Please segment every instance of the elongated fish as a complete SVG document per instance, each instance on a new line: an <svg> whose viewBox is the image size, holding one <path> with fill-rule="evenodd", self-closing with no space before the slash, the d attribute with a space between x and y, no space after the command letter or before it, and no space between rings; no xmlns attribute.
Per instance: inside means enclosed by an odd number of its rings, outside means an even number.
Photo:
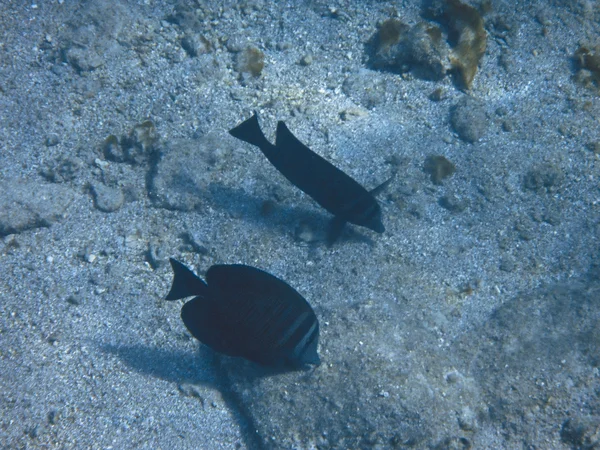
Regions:
<svg viewBox="0 0 600 450"><path fill-rule="evenodd" d="M206 282L199 278L183 264L171 258L170 262L174 273L173 284L165 300L174 300L196 296L182 306L181 317L186 327L194 337L217 352L232 356L239 356L266 366L301 368L309 364L320 365L320 359L317 351L319 328L317 317L308 302L288 284L272 275L256 268L243 265L212 265L206 273Z"/></svg>
<svg viewBox="0 0 600 450"><path fill-rule="evenodd" d="M255 112L253 116L229 131L232 136L258 147L272 164L292 183L310 196L325 209L334 215L328 239L331 244L337 239L345 223L349 222L381 233L385 231L381 218L381 209L374 195L386 187L391 178L370 192L348 175L311 150L297 139L282 121L278 121L275 146L269 142L259 126L257 114Z"/></svg>

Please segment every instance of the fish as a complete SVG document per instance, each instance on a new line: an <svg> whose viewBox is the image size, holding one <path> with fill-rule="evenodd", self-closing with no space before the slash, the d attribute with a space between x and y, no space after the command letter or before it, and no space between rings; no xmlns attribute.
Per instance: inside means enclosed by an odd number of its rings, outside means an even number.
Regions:
<svg viewBox="0 0 600 450"><path fill-rule="evenodd" d="M334 215L328 235L328 241L331 245L339 236L346 222L370 229L378 233L383 233L385 228L382 222L381 208L375 197L380 192L389 184L393 176L373 190L369 191L347 174L310 149L296 138L282 120L277 124L275 145L268 141L260 127L256 111L252 117L228 131L233 137L258 147L270 162L293 184L311 197L322 207Z"/></svg>
<svg viewBox="0 0 600 450"><path fill-rule="evenodd" d="M212 265L206 273L205 282L180 262L170 257L170 262L174 275L171 288L165 299L170 301L195 296L184 304L181 311L181 317L186 327L195 338L217 352L231 356L244 358L264 366L297 369L320 365L320 358L317 351L319 336L319 322L311 306L296 290L280 279L257 268L245 265Z"/></svg>

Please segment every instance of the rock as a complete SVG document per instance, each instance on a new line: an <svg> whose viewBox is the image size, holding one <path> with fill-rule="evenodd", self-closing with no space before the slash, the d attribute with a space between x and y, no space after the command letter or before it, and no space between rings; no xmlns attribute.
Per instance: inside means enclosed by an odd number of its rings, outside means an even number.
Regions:
<svg viewBox="0 0 600 450"><path fill-rule="evenodd" d="M211 45L209 41L203 36L199 34L193 33L186 33L182 39L181 44L184 50L192 57L196 57L202 54L209 53L211 50Z"/></svg>
<svg viewBox="0 0 600 450"><path fill-rule="evenodd" d="M553 192L560 188L563 182L565 177L563 172L560 168L553 164L545 163L531 169L526 175L524 181L524 188L535 191L539 193L544 192Z"/></svg>
<svg viewBox="0 0 600 450"><path fill-rule="evenodd" d="M437 185L441 185L443 179L448 177L452 175L455 171L455 165L442 155L430 155L425 159L424 166L424 171L429 174L430 174L432 182Z"/></svg>
<svg viewBox="0 0 600 450"><path fill-rule="evenodd" d="M468 204L466 200L459 197L453 194L442 196L439 200L439 204L444 208L449 211L454 213L458 213L462 212L467 208Z"/></svg>
<svg viewBox="0 0 600 450"><path fill-rule="evenodd" d="M56 183L60 183L72 181L79 176L84 165L82 160L75 156L64 156L49 162L44 166L43 166L40 172L47 180Z"/></svg>
<svg viewBox="0 0 600 450"><path fill-rule="evenodd" d="M347 96L360 105L368 109L374 108L384 103L386 99L386 94L391 90L385 78L374 72L359 70L358 72L349 76L344 82L342 86L342 90Z"/></svg>
<svg viewBox="0 0 600 450"><path fill-rule="evenodd" d="M260 76L264 67L265 57L264 53L256 47L252 46L248 46L245 50L237 54L236 63L236 70L241 73L249 73L253 76L256 77Z"/></svg>
<svg viewBox="0 0 600 450"><path fill-rule="evenodd" d="M587 449L593 449L600 445L600 417L576 417L568 419L563 423L560 434L562 442L571 445L576 448Z"/></svg>
<svg viewBox="0 0 600 450"><path fill-rule="evenodd" d="M84 49L77 47L71 47L66 53L66 60L79 72L88 72L96 69L104 64L103 58L93 49Z"/></svg>
<svg viewBox="0 0 600 450"><path fill-rule="evenodd" d="M450 115L450 122L453 128L461 139L467 142L472 143L478 141L485 133L487 129L487 119L484 107L481 102L470 96L464 96L452 109Z"/></svg>
<svg viewBox="0 0 600 450"><path fill-rule="evenodd" d="M207 135L198 140L175 140L167 143L154 171L151 172L150 197L157 206L169 209L188 211L200 207L209 184L220 180L219 169L225 162L230 151L217 135Z"/></svg>
<svg viewBox="0 0 600 450"><path fill-rule="evenodd" d="M448 44L442 39L442 33L438 27L422 22L410 27L397 19L389 19L382 23L374 39L375 43L375 52L371 59L371 65L376 68L400 73L410 71L420 78L432 80L439 80L443 78L451 67Z"/></svg>
<svg viewBox="0 0 600 450"><path fill-rule="evenodd" d="M41 227L47 227L51 225L62 217L66 209L74 199L74 192L68 187L57 185L24 180L7 180L0 182L0 230L0 236L18 233L30 229Z"/></svg>
<svg viewBox="0 0 600 450"><path fill-rule="evenodd" d="M92 183L91 188L94 198L96 208L104 212L114 212L122 207L124 200L124 195L120 189L107 186L102 183Z"/></svg>

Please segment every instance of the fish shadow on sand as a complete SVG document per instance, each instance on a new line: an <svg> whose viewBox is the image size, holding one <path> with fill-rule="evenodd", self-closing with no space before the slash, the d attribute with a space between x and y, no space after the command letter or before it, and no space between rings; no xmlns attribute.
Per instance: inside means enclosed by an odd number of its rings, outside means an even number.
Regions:
<svg viewBox="0 0 600 450"><path fill-rule="evenodd" d="M206 346L201 345L197 352L177 351L154 348L142 345L129 346L125 345L118 346L106 344L101 344L100 351L116 356L136 372L152 376L180 386L184 383L203 386L220 392L223 400L240 428L241 436L246 448L250 450L261 450L265 448L262 440L256 433L256 426L253 415L248 409L247 405L231 387L229 374L233 371L237 382L242 381L251 384L254 380L279 374L289 372L289 369L264 367L241 358L230 357L218 354ZM310 375L311 370L299 371Z"/></svg>
<svg viewBox="0 0 600 450"><path fill-rule="evenodd" d="M236 357L220 355L204 345L200 345L197 352L192 353L188 352L154 348L141 345L128 346L124 345L119 346L103 344L99 346L102 352L114 355L135 371L139 373L152 376L169 382L178 383L184 382L201 385L220 390L228 387L223 385L223 370L236 372L236 378L241 378L249 382L253 380L290 372L290 368L282 367L267 367ZM297 373L310 372L310 370L298 370Z"/></svg>
<svg viewBox="0 0 600 450"><path fill-rule="evenodd" d="M214 388L218 388L219 384L216 380L216 374L213 351L202 347L200 359L197 354L169 349L161 349L140 345L129 346L125 345L118 346L114 345L102 344L99 348L105 353L115 355L129 367L139 373L156 377L166 381L178 383L185 382L203 385Z"/></svg>
<svg viewBox="0 0 600 450"><path fill-rule="evenodd" d="M288 205L277 201L268 212L264 213L264 203L270 199L261 198L253 195L240 188L235 188L219 183L211 183L205 195L205 199L214 207L240 217L253 225L269 229L274 232L293 235L300 224L305 224L319 236L318 242L324 243L326 238L333 216L319 211L319 206L314 204L314 208ZM341 241L353 241L374 244L374 240L351 225L344 228ZM305 194L306 202L311 203L313 201Z"/></svg>

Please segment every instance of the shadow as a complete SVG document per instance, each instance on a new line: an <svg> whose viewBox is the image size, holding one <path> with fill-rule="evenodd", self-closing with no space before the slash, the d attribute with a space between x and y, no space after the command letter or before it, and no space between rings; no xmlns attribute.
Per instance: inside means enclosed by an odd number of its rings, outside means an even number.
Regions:
<svg viewBox="0 0 600 450"><path fill-rule="evenodd" d="M286 225L290 228L301 221L306 221L326 227L330 214L318 210L319 206L315 204L315 208L301 207L294 207L276 202L269 213L263 213L263 206L264 202L272 199L257 197L247 193L244 189L231 187L220 183L211 183L206 194L206 200L210 202L214 207L228 211L234 215L239 216L252 223L273 228L282 228L282 225ZM307 202L313 201L308 197L306 197Z"/></svg>
<svg viewBox="0 0 600 450"><path fill-rule="evenodd" d="M239 428L245 447L250 450L262 450L266 448L264 442L256 432L257 428L253 416L245 404L235 392L229 387L229 378L226 371L219 361L221 357L206 346L201 345L198 352L193 354L179 351L158 349L141 345L129 346L116 346L102 343L99 347L104 353L113 354L138 373L149 375L175 384L187 383L205 386L219 391L227 407ZM251 372L248 380L259 378L256 372Z"/></svg>
<svg viewBox="0 0 600 450"><path fill-rule="evenodd" d="M302 207L294 207L277 203L273 207L269 213L263 213L263 203L269 199L261 198L248 194L245 190L224 185L220 183L210 183L205 198L213 207L223 210L240 217L254 226L280 233L287 229L287 234L294 235L297 227L302 223L307 224L311 229L318 230L326 237L333 216L325 211L309 197L305 196L307 202L312 202L316 208ZM373 240L358 230L358 227L352 224L346 224L338 242L355 241L372 244ZM318 242L326 245L325 237Z"/></svg>
<svg viewBox="0 0 600 450"><path fill-rule="evenodd" d="M138 373L149 375L166 381L175 383L188 382L218 389L223 387L217 372L225 368L236 373L236 378L249 382L254 380L291 372L309 372L310 369L295 368L286 366L274 367L263 366L239 357L234 357L218 354L204 344L200 345L198 351L194 354L185 352L147 347L141 345L135 346L117 346L104 344L99 347L104 353L108 353L116 356Z"/></svg>
<svg viewBox="0 0 600 450"><path fill-rule="evenodd" d="M169 382L178 383L185 381L195 384L199 384L213 388L220 388L219 384L216 379L214 357L203 348L199 351L200 355L174 350L158 349L141 345L131 346L118 346L103 344L99 347L104 353L108 353L116 356L132 369L139 373L152 376Z"/></svg>
<svg viewBox="0 0 600 450"><path fill-rule="evenodd" d="M247 449L252 450L261 450L265 448L264 440L256 434L257 427L252 414L238 393L231 388L232 376L237 384L242 383L252 384L256 380L291 372L304 373L309 376L315 368L296 369L288 367L267 367L239 358L218 354L205 345L200 345L197 353L191 353L174 350L160 349L140 345L128 346L119 346L102 343L99 347L102 352L116 356L133 370L139 373L152 376L168 382L179 385L186 383L205 386L219 391L226 405L240 429L242 438Z"/></svg>

